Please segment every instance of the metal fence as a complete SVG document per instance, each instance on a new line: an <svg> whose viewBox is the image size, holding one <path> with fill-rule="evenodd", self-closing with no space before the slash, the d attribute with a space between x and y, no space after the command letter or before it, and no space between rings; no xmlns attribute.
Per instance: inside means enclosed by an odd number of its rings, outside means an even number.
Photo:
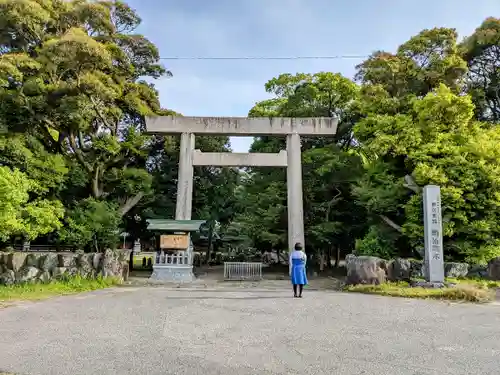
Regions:
<svg viewBox="0 0 500 375"><path fill-rule="evenodd" d="M262 262L224 262L224 280L262 280Z"/></svg>

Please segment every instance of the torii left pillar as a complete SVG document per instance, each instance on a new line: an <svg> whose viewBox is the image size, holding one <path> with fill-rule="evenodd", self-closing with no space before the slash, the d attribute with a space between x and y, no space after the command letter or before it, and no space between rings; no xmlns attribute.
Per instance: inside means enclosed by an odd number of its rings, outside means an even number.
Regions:
<svg viewBox="0 0 500 375"><path fill-rule="evenodd" d="M175 220L191 220L193 187L193 155L195 144L195 135L192 133L182 133L180 141L179 166L177 189L177 196Z"/></svg>

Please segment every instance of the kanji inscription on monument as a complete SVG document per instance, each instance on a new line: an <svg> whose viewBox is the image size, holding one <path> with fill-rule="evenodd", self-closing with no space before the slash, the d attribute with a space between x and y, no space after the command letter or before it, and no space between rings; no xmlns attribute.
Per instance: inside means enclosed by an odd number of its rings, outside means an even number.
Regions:
<svg viewBox="0 0 500 375"><path fill-rule="evenodd" d="M433 185L424 186L423 195L424 228L425 246L425 254L426 276L427 281L440 283L444 282L444 263L443 256L442 223L441 210L440 187Z"/></svg>

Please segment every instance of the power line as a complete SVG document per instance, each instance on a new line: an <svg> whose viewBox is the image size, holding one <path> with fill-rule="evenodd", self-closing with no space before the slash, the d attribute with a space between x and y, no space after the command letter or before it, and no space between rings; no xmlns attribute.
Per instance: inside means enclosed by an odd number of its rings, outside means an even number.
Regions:
<svg viewBox="0 0 500 375"><path fill-rule="evenodd" d="M220 56L216 57L206 56L195 57L197 56L171 57L160 57L161 60L323 60L346 59L364 59L370 57L366 55L335 55L333 56Z"/></svg>

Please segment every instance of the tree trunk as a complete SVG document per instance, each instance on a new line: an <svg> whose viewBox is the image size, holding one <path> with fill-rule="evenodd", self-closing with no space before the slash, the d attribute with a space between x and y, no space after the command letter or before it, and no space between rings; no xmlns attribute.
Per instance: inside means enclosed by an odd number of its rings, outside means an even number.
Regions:
<svg viewBox="0 0 500 375"><path fill-rule="evenodd" d="M120 217L122 217L129 212L132 208L138 204L140 200L144 197L144 193L140 192L133 197L127 198L123 205L119 208Z"/></svg>
<svg viewBox="0 0 500 375"><path fill-rule="evenodd" d="M338 246L336 247L335 260L335 268L339 268L340 264L340 246Z"/></svg>
<svg viewBox="0 0 500 375"><path fill-rule="evenodd" d="M212 244L213 240L214 222L215 221L211 220L209 226L208 238L208 242L207 246L205 264L207 264L208 265L210 261L211 251Z"/></svg>
<svg viewBox="0 0 500 375"><path fill-rule="evenodd" d="M94 235L94 246L97 253L99 253L100 252L97 239Z"/></svg>
<svg viewBox="0 0 500 375"><path fill-rule="evenodd" d="M333 268L332 261L332 256L334 252L334 246L330 246L328 249L327 254L327 267L328 269L332 269Z"/></svg>
<svg viewBox="0 0 500 375"><path fill-rule="evenodd" d="M324 250L320 250L319 257L319 271L322 272L324 271L326 263L326 255L327 255Z"/></svg>

